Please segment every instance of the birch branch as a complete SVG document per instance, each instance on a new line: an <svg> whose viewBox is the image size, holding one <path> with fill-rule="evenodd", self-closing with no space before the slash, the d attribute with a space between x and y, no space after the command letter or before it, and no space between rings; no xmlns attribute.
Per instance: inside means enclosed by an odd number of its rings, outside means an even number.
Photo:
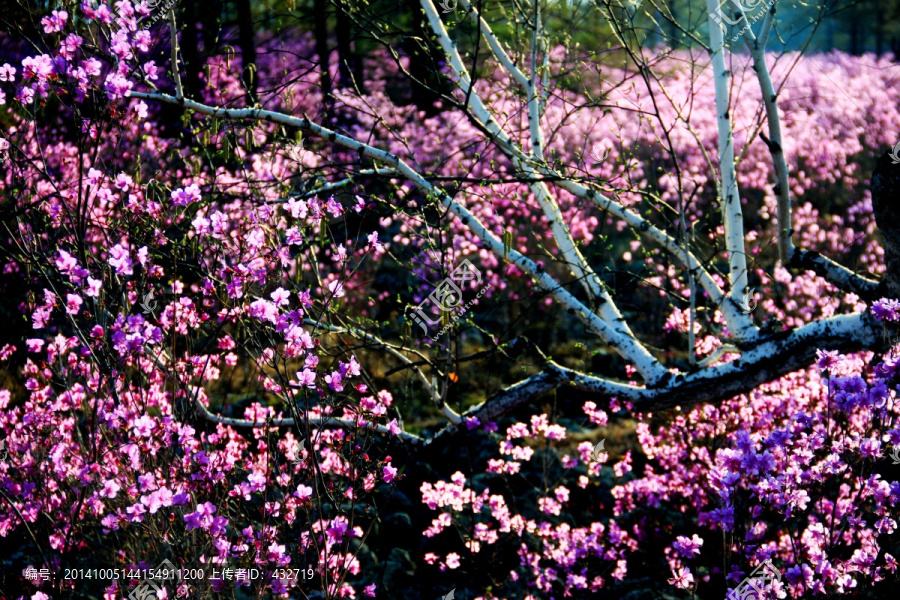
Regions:
<svg viewBox="0 0 900 600"><path fill-rule="evenodd" d="M431 0L421 0L431 27L441 46L457 79L460 90L470 102L473 116L483 123L491 133L502 141L500 148L520 171L532 179L537 173L530 164L532 160L543 162L542 147L543 143L535 79L535 67L532 63L532 76L529 80L513 65L492 34L488 41L489 47L498 49L503 55L495 54L510 71L513 77L522 84L529 99L528 105L529 125L532 143L532 154L528 155L494 122L480 96L471 84L471 78L458 53ZM555 241L562 257L580 283L593 298L602 298L604 294L601 283L577 248L565 223L560 210L545 183L534 182L529 186L547 218ZM617 316L606 310L606 316L600 316L610 324ZM470 5L471 12L477 16L479 26L485 22ZM602 301L604 306L613 301L607 294Z"/></svg>
<svg viewBox="0 0 900 600"><path fill-rule="evenodd" d="M719 286L693 253L684 251L680 244L668 234L661 230L639 215L593 188L582 185L572 181L561 181L557 184L578 197L586 199L624 221L631 227L652 239L663 247L678 261L687 260L686 266L696 277L698 282L709 295L712 302L719 306L730 332L745 331L744 341L750 341L759 334L748 316L740 311L739 307L734 302L729 302ZM545 175L556 175L552 170L546 169Z"/></svg>
<svg viewBox="0 0 900 600"><path fill-rule="evenodd" d="M776 182L775 191L778 204L778 242L779 256L784 265L812 270L843 291L853 293L868 301L876 295L879 282L862 277L831 259L816 252L804 250L795 246L792 241L792 208L789 173L783 148L780 116L778 110L777 95L765 57L765 44L774 19L775 4L766 15L758 39L749 27L744 30L744 36L760 86L769 126L769 138L764 140L770 152L774 166Z"/></svg>
<svg viewBox="0 0 900 600"><path fill-rule="evenodd" d="M245 119L259 120L291 126L312 133L367 157L391 166L416 186L435 197L498 257L505 257L535 281L539 288L547 292L565 308L581 318L587 327L593 331L631 363L650 385L658 384L670 374L637 340L618 331L592 311L530 259L513 249L506 252L502 240L490 232L475 215L428 181L399 157L328 129L312 122L307 118L300 118L258 108L230 109L209 106L187 99L180 101L168 94L137 92L127 92L130 97L181 105L197 112L211 116L240 120Z"/></svg>
<svg viewBox="0 0 900 600"><path fill-rule="evenodd" d="M855 294L864 300L869 301L877 299L880 294L880 282L860 276L846 267L817 252L795 247L789 265L796 268L811 270L839 289L843 291Z"/></svg>
<svg viewBox="0 0 900 600"><path fill-rule="evenodd" d="M776 184L774 190L777 200L778 235L777 237L779 256L783 264L788 264L795 250L792 241L792 218L789 173L783 146L780 117L778 111L777 97L765 56L765 46L756 39L751 29L747 27L744 31L744 38L748 47L760 86L769 128L769 138L762 137L771 155L774 167ZM768 31L766 24L774 18L774 12L767 12L762 30Z"/></svg>
<svg viewBox="0 0 900 600"><path fill-rule="evenodd" d="M469 73L462 61L455 44L451 39L434 5L432 0L420 0L430 26L449 61L449 65L457 78L460 89L468 100L468 104L465 108L491 133L493 139L497 141L504 153L511 158L515 157L527 162L528 157L499 125L491 116L480 96L474 89Z"/></svg>
<svg viewBox="0 0 900 600"><path fill-rule="evenodd" d="M742 300L747 288L747 268L744 242L743 221L736 175L733 140L733 129L730 117L729 74L726 66L723 33L713 17L720 9L717 0L707 0L709 31L710 37L717 117L720 182L720 192L725 233L725 243L729 260L729 281L730 285L729 298L734 305ZM754 331L751 326L744 325L734 332L738 339L745 339L753 336Z"/></svg>
<svg viewBox="0 0 900 600"><path fill-rule="evenodd" d="M835 349L848 352L864 349L879 351L889 346L889 341L882 336L880 325L870 313L855 313L824 319L767 339L736 360L686 375L679 375L667 387L654 389L611 380L570 369L549 361L541 372L497 393L463 414L465 418L476 417L483 423L508 413L563 384L580 391L596 393L606 397L612 396L631 403L633 412L645 413L679 406L685 410L699 403L720 401L750 392L761 384L809 366L814 361L818 349ZM428 444L443 442L459 430L454 426L448 426L434 437ZM722 346L716 360L723 354L738 349Z"/></svg>
<svg viewBox="0 0 900 600"><path fill-rule="evenodd" d="M532 182L529 186L546 217L556 244L565 263L592 298L597 299L599 307L597 312L601 318L624 336L637 340L610 294L576 245L559 207L546 184L542 182ZM528 117L532 151L531 156L538 164L544 163L543 148L544 144L543 131L540 124L541 98L538 93L537 47L540 24L539 6L535 3L534 28L531 44L531 77L527 77L512 62L486 22L467 0L462 0L464 9L477 20L483 36L499 62L519 84L528 98ZM479 96L467 87L470 79L442 22L437 18L429 23L448 57L464 93L472 95L479 106L484 106ZM524 160L517 154L506 153L514 165L530 178L535 178L538 174L528 160ZM636 348L642 361L649 362L654 360L648 350L638 342ZM428 5L436 16L431 0L422 0L423 6Z"/></svg>

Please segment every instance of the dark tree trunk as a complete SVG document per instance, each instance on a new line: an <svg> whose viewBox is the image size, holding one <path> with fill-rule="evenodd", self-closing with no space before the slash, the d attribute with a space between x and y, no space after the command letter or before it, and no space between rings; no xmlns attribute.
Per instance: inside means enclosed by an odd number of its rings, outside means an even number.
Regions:
<svg viewBox="0 0 900 600"><path fill-rule="evenodd" d="M250 71L249 65L256 63L256 56L254 40L254 33L250 0L235 0L237 12L239 29L239 44L241 52L243 74L241 78L248 93L248 104L253 105L256 101L256 93L258 81L258 74Z"/></svg>
<svg viewBox="0 0 900 600"><path fill-rule="evenodd" d="M198 48L198 32L196 12L197 5L193 3L185 3L182 10L183 24L180 45L184 67L184 73L183 84L185 88L185 94L195 98L199 97L201 89L199 74L202 65Z"/></svg>
<svg viewBox="0 0 900 600"><path fill-rule="evenodd" d="M850 23L850 54L854 56L858 56L862 54L861 47L859 20L858 16L852 15Z"/></svg>
<svg viewBox="0 0 900 600"><path fill-rule="evenodd" d="M880 21L876 24L875 33L875 37L876 55L880 57L883 53L884 45L884 21L878 20Z"/></svg>
<svg viewBox="0 0 900 600"><path fill-rule="evenodd" d="M223 11L223 0L206 0L200 19L202 26L203 49L207 56L212 54L217 44L221 30L221 19Z"/></svg>
<svg viewBox="0 0 900 600"><path fill-rule="evenodd" d="M441 111L434 106L436 101L440 99L442 90L446 91L444 84L446 83L438 68L438 64L441 54L435 44L430 43L429 29L425 21L425 16L418 0L407 0L408 8L413 16L412 35L405 37L403 43L405 52L410 56L409 72L413 79L411 83L411 96L410 101L429 116L433 116Z"/></svg>
<svg viewBox="0 0 900 600"><path fill-rule="evenodd" d="M318 56L320 67L320 81L323 99L325 104L326 114L330 114L331 103L332 84L330 70L330 54L328 34L328 25L327 0L314 0L314 5L313 9L315 42L316 52Z"/></svg>
<svg viewBox="0 0 900 600"><path fill-rule="evenodd" d="M339 87L355 88L361 93L365 92L362 56L356 50L352 41L354 36L353 22L346 12L348 3L341 3L336 10L336 32L339 63Z"/></svg>
<svg viewBox="0 0 900 600"><path fill-rule="evenodd" d="M885 265L886 269L882 282L885 296L900 300L900 163L895 163L890 154L886 153L879 160L873 173L871 186L873 210L877 224L883 239Z"/></svg>
<svg viewBox="0 0 900 600"><path fill-rule="evenodd" d="M353 88L353 74L351 68L352 58L350 20L341 7L336 12L336 30L338 57L339 66L338 73L339 86L343 88Z"/></svg>

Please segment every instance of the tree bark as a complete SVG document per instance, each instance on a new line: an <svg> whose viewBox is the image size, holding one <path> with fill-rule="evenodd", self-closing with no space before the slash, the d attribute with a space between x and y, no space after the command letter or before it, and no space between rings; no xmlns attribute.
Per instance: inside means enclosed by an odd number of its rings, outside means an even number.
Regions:
<svg viewBox="0 0 900 600"><path fill-rule="evenodd" d="M890 154L885 153L879 160L873 173L871 186L873 210L878 228L882 236L886 271L881 284L883 295L900 300L900 163L895 163Z"/></svg>
<svg viewBox="0 0 900 600"><path fill-rule="evenodd" d="M182 8L183 24L180 46L184 67L183 85L186 93L193 97L200 97L201 87L199 76L201 65L201 61L198 48L198 34L196 10L196 5L192 3L185 3Z"/></svg>
<svg viewBox="0 0 900 600"><path fill-rule="evenodd" d="M339 86L343 88L352 87L352 73L351 69L352 55L350 35L350 21L345 14L340 6L336 12L336 31L338 58L339 65L338 72L338 76Z"/></svg>
<svg viewBox="0 0 900 600"><path fill-rule="evenodd" d="M436 90L441 88L442 78L437 64L441 57L440 50L437 46L429 43L430 33L427 29L427 24L419 0L407 0L409 10L413 16L412 35L405 38L403 42L404 49L410 57L409 73L414 80L410 82L411 88L411 94L410 101L420 110L424 111L427 116L433 116L440 112L434 105L440 98L440 92Z"/></svg>
<svg viewBox="0 0 900 600"><path fill-rule="evenodd" d="M328 34L328 25L327 0L314 0L313 12L315 45L320 67L320 85L326 110L326 114L330 114L332 86L330 70L330 54Z"/></svg>
<svg viewBox="0 0 900 600"><path fill-rule="evenodd" d="M364 77L362 59L361 55L353 48L353 20L347 15L344 3L340 3L336 11L336 27L337 47L339 59L339 83L340 87L357 89L361 93L365 93Z"/></svg>
<svg viewBox="0 0 900 600"><path fill-rule="evenodd" d="M258 77L256 73L251 73L247 66L256 63L256 54L254 40L254 33L250 0L235 0L238 17L239 35L239 44L241 51L241 61L243 72L241 78L248 93L248 106L256 103L256 96Z"/></svg>

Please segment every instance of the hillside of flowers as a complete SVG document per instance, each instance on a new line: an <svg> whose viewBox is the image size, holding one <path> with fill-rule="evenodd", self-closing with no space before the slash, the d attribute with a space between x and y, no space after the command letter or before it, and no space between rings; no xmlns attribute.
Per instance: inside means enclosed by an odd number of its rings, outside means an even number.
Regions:
<svg viewBox="0 0 900 600"><path fill-rule="evenodd" d="M719 403L647 411L614 397L588 397L563 387L490 422L468 419L452 434L432 439L445 423L406 364L450 350L426 336L407 316L455 266L468 259L481 273L466 294L485 288L458 323L456 347L484 358L455 364L445 388L448 403L461 413L534 366L533 341L544 342L559 362L633 378L634 369L603 350L518 269L484 248L473 231L400 175L366 179L383 167L325 139L269 122L217 118L129 95L133 92L175 93L169 25L137 26L153 8L120 0L116 13L88 1L47 12L30 39L0 32L0 263L4 330L0 357L0 599L147 597L146 574L168 561L180 575L152 592L155 598L439 598L452 590L460 600L528 600L574 598L719 599L767 559L784 575L762 598L886 598L898 588L900 466L888 457L900 444L900 362L896 353L820 351L816 364ZM551 272L563 271L549 245L549 223L522 182L499 181L510 166L457 107L437 106L434 115L406 102L408 55L395 62L381 49L365 60L365 85L323 97L311 35L266 33L256 38L258 94L252 104L242 80L248 70L231 48L204 58L200 103L228 108L263 108L309 119L402 158L452 191L481 180L458 199L495 234ZM556 87L546 109L548 159L572 176L601 182L628 206L660 225L675 218L663 207L685 194L695 237L713 253L722 225L708 163L717 150L715 101L708 61L698 50L660 52L654 67L666 76L647 85L629 68L579 60L562 47L551 53L550 72L580 78L584 91ZM787 80L780 94L785 155L791 170L795 229L804 246L877 277L885 270L868 187L877 158L900 140L900 71L891 56L833 54L771 54L772 77ZM896 339L900 300L869 301L839 291L812 272L791 275L775 258L776 210L767 146L758 138L761 99L749 58L734 53L732 116L757 322L772 332L848 311L869 311ZM622 221L560 189L558 201L572 236L592 261L605 265L628 304L652 302L656 311L628 313L636 331L664 356L683 361L689 338L699 359L715 355L724 325L713 310L693 322L682 304L689 285L659 247L641 241ZM497 115L527 140L528 121L500 69L475 84Z"/></svg>

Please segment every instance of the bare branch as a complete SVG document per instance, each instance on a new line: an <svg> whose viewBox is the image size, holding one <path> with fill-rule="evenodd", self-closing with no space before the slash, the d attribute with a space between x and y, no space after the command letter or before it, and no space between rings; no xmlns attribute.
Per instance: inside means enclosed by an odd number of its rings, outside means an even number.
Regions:
<svg viewBox="0 0 900 600"><path fill-rule="evenodd" d="M871 301L878 298L880 286L880 282L863 277L842 265L817 252L794 247L789 266L796 268L811 270L839 289L843 291L855 294L864 300Z"/></svg>
<svg viewBox="0 0 900 600"><path fill-rule="evenodd" d="M422 444L424 440L418 436L404 431L394 434L385 426L373 424L365 421L361 422L356 420L331 417L319 417L311 416L307 418L310 425L321 427L334 427L347 429L360 428L370 429L383 434L399 437L405 441ZM225 417L211 413L202 403L199 398L195 398L195 406L197 413L209 421L237 427L255 428L276 427L285 427L294 426L296 421L292 418L274 419L263 421L254 421Z"/></svg>

